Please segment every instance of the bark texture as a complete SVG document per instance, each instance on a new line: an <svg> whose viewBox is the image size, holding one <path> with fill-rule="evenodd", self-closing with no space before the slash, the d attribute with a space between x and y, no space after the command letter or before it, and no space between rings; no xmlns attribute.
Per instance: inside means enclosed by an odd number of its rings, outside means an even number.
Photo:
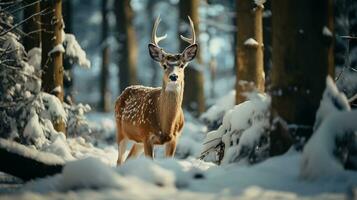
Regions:
<svg viewBox="0 0 357 200"><path fill-rule="evenodd" d="M120 92L122 92L127 86L132 85L137 83L137 67L136 69L137 61L137 45L135 31L132 22L133 17L134 13L130 5L130 0L121 0L119 1L115 1L115 6L114 6L117 24L118 32L118 41L120 45L119 52L119 78Z"/></svg>
<svg viewBox="0 0 357 200"><path fill-rule="evenodd" d="M245 93L256 89L261 92L263 92L265 87L264 86L265 81L263 57L263 33L262 18L263 6L257 6L254 1L248 0L237 0L237 36L236 75L237 76L236 83L236 104L243 103L246 99Z"/></svg>
<svg viewBox="0 0 357 200"><path fill-rule="evenodd" d="M333 27L332 0L316 0L312 1L308 0L291 1L281 0L274 0L272 3L272 10L273 14L272 19L273 58L272 79L271 91L273 108L277 111L279 116L286 120L288 124L304 125L304 127L310 127L314 124L316 110L317 110L325 85L325 81L327 74L333 77L334 71L334 65L333 46L334 42L333 31ZM312 135L310 131L304 135Z"/></svg>
<svg viewBox="0 0 357 200"><path fill-rule="evenodd" d="M62 18L62 0L54 0L52 1L41 1L41 10L47 9L52 12L41 16L42 30L41 36L42 48L42 57L41 66L43 71L42 78L42 87L45 92L50 93L56 96L63 102L64 95L63 82L63 54L60 47L62 44L62 31L63 27ZM63 120L58 121L54 122L54 128L58 131L65 133L65 124Z"/></svg>

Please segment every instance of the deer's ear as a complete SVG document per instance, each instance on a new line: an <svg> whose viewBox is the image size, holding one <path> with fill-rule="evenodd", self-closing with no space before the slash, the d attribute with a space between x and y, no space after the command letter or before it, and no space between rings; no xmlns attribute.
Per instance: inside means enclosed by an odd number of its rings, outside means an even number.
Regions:
<svg viewBox="0 0 357 200"><path fill-rule="evenodd" d="M189 46L183 51L182 55L185 62L188 62L193 60L196 56L198 50L198 46L197 44L193 44Z"/></svg>
<svg viewBox="0 0 357 200"><path fill-rule="evenodd" d="M151 43L148 45L149 53L152 59L158 62L160 62L163 58L164 54L161 48Z"/></svg>

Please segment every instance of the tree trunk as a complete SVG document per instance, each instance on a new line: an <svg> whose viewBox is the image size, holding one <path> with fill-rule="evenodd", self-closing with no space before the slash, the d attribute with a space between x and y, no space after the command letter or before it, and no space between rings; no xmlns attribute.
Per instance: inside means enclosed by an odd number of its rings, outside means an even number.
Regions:
<svg viewBox="0 0 357 200"><path fill-rule="evenodd" d="M72 104L74 101L73 87L74 85L73 64L69 58L64 57L63 61L64 71L65 69L63 84L64 84L65 96L64 101L69 104ZM63 3L63 17L65 25L65 32L68 33L72 33L73 35L73 31L72 12L73 14L72 5L72 0L64 0Z"/></svg>
<svg viewBox="0 0 357 200"><path fill-rule="evenodd" d="M32 18L28 20L28 21L24 23L23 28L24 33L28 34L24 36L23 41L24 46L26 51L28 52L29 51L33 48L38 47L39 49L41 42L41 25L40 21L41 19L41 15L37 15L32 17L31 16L41 11L40 6L40 1L36 2L36 0L25 0L24 3L25 7L27 5L34 4L32 5L24 8L24 14L23 18L26 19L30 17Z"/></svg>
<svg viewBox="0 0 357 200"><path fill-rule="evenodd" d="M121 0L119 1L115 1L115 12L118 30L118 41L120 45L119 52L119 84L120 92L124 90L127 86L132 85L137 83L136 69L137 61L137 48L135 32L132 22L133 17L134 13L130 5L130 0Z"/></svg>
<svg viewBox="0 0 357 200"><path fill-rule="evenodd" d="M185 79L184 94L183 103L184 107L193 112L197 115L199 115L205 111L204 81L203 73L200 69L196 68L191 64L185 69ZM180 18L179 21L179 34L184 35L187 37L190 37L189 32L190 34L190 27L183 31L180 30L180 24L184 23L188 24L188 20L187 16L190 16L194 24L195 29L197 38L198 41L199 31L199 18L198 9L200 2L199 0L180 0L179 7ZM180 50L183 51L189 44L181 39L180 42ZM202 63L201 54L199 49L197 55L195 59L198 64Z"/></svg>
<svg viewBox="0 0 357 200"><path fill-rule="evenodd" d="M41 38L42 44L42 57L41 66L43 71L42 78L42 87L45 92L50 93L56 96L63 102L64 93L63 86L63 47L61 43L62 41L62 32L63 27L62 18L62 0L54 0L52 1L41 1L41 10L47 9L50 11L54 11L41 16L42 28ZM63 120L59 120L58 122L54 122L54 128L58 131L65 133L65 125Z"/></svg>
<svg viewBox="0 0 357 200"><path fill-rule="evenodd" d="M100 95L101 93L100 100L100 109L104 112L109 112L111 107L111 97L108 84L109 76L110 53L109 44L107 40L108 36L108 31L109 27L107 15L108 10L107 9L108 0L102 0L102 36L101 45L103 49L102 50L102 65L100 81Z"/></svg>
<svg viewBox="0 0 357 200"><path fill-rule="evenodd" d="M152 70L153 75L152 73L151 84L153 86L160 86L162 83L162 79L159 77L160 73L160 68L156 62L152 59L150 59L150 66ZM156 2L154 1L147 4L148 15L148 18L150 22L150 27L155 23L155 19L154 12L155 4ZM152 28L151 30L150 28L148 34L151 36L152 32Z"/></svg>
<svg viewBox="0 0 357 200"><path fill-rule="evenodd" d="M237 76L236 83L236 104L243 103L246 99L245 93L250 92L256 89L261 92L265 91L264 90L264 86L265 80L263 60L263 46L262 19L263 5L256 5L254 1L248 0L237 0L237 25L238 29L237 34L237 38L236 75Z"/></svg>
<svg viewBox="0 0 357 200"><path fill-rule="evenodd" d="M286 120L288 124L295 124L301 127L310 127L303 134L308 137L311 135L312 128L315 118L315 114L320 102L325 85L325 80L327 75L333 76L334 72L333 47L334 40L333 33L333 27L332 0L301 0L297 1L275 0L272 3L273 16L272 17L273 57L272 80L271 90L272 98L272 106L277 111L279 116Z"/></svg>

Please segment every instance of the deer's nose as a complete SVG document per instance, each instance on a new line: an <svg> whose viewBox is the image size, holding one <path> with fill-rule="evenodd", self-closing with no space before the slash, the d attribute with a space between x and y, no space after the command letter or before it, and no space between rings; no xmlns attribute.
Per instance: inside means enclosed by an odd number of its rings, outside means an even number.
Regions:
<svg viewBox="0 0 357 200"><path fill-rule="evenodd" d="M179 76L175 74L171 74L169 77L170 80L173 81L177 81L178 77Z"/></svg>

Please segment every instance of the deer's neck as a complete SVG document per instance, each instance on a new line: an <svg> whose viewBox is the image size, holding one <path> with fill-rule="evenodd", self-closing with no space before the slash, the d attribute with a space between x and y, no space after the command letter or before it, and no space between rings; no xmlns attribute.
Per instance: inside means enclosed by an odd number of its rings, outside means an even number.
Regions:
<svg viewBox="0 0 357 200"><path fill-rule="evenodd" d="M161 130L166 134L172 134L176 122L177 122L178 117L179 113L180 115L183 96L184 83L183 82L179 84L179 89L174 91L170 90L169 91L165 88L168 86L164 83L162 87L159 99L159 118Z"/></svg>

